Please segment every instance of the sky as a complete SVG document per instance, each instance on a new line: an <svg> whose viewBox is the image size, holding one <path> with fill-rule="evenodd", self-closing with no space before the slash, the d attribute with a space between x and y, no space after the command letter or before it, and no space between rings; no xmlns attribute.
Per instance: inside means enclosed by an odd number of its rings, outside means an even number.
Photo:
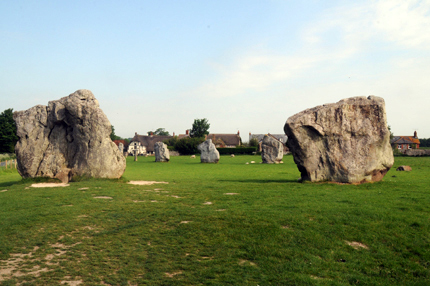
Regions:
<svg viewBox="0 0 430 286"><path fill-rule="evenodd" d="M111 1L107 0L43 1L2 0L0 6L0 112L11 107L15 111L27 109L68 95L79 89L91 90L119 136L126 138L162 127L171 133L182 134L191 127L194 119L208 118L211 133L240 133L243 141L247 141L249 132L256 134L266 133L281 134L286 120L291 116L305 109L351 97L375 95L385 99L388 122L395 135L412 135L416 129L419 138L430 138L429 110L430 106L430 1L383 0L379 1L311 1L268 0L146 1Z"/></svg>

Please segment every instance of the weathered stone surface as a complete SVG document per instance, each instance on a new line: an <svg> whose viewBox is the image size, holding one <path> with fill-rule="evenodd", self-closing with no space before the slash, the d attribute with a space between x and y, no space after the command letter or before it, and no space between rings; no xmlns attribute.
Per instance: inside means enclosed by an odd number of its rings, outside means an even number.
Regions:
<svg viewBox="0 0 430 286"><path fill-rule="evenodd" d="M401 165L403 166L399 166L396 170L397 171L411 171L412 169L411 167L406 165Z"/></svg>
<svg viewBox="0 0 430 286"><path fill-rule="evenodd" d="M154 145L155 157L155 161L158 162L168 162L170 159L170 154L167 145L162 142L156 142Z"/></svg>
<svg viewBox="0 0 430 286"><path fill-rule="evenodd" d="M271 164L275 163L277 164L281 162L283 158L283 144L279 141L272 137L266 134L263 138L261 147L262 145L262 150L261 154L263 163L267 163Z"/></svg>
<svg viewBox="0 0 430 286"><path fill-rule="evenodd" d="M372 96L366 97L355 97L342 100L337 103L319 106L303 111L288 118L283 130L288 136L288 144L300 172L302 180L319 181L330 181L346 183L360 183L381 180L394 163L393 153L390 144L390 133L387 127L385 104L383 98Z"/></svg>
<svg viewBox="0 0 430 286"><path fill-rule="evenodd" d="M204 163L216 163L219 161L220 157L219 152L216 148L211 139L208 139L202 143L198 145L198 148L201 152L201 162Z"/></svg>
<svg viewBox="0 0 430 286"><path fill-rule="evenodd" d="M126 167L125 159L110 138L111 130L111 125L106 116L100 108L97 100L89 90L79 90L67 96L55 101L50 101L47 106L38 105L24 111L14 112L14 118L17 128L18 141L15 148L18 162L18 171L23 178L34 177L48 177L57 178L65 182L76 176L85 176L97 178L120 178Z"/></svg>

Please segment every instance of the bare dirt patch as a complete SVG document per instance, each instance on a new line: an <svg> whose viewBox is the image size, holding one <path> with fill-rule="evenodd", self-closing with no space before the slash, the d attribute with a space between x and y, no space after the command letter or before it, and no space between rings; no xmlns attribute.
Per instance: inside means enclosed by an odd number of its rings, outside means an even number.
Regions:
<svg viewBox="0 0 430 286"><path fill-rule="evenodd" d="M83 282L82 280L78 280L76 281L61 281L61 283L59 284L63 285L76 286L82 284Z"/></svg>
<svg viewBox="0 0 430 286"><path fill-rule="evenodd" d="M240 193L224 193L224 195L237 195Z"/></svg>
<svg viewBox="0 0 430 286"><path fill-rule="evenodd" d="M353 241L352 242L348 241L345 241L346 243L355 249L359 250L357 249L361 248L368 249L370 248L366 245L362 243Z"/></svg>
<svg viewBox="0 0 430 286"><path fill-rule="evenodd" d="M145 185L162 184L168 184L168 182L164 182L150 181L129 181L128 184L137 185Z"/></svg>
<svg viewBox="0 0 430 286"><path fill-rule="evenodd" d="M88 187L84 187L82 188L77 189L79 190L88 190L90 188Z"/></svg>
<svg viewBox="0 0 430 286"><path fill-rule="evenodd" d="M1 190L0 192L4 192L8 191L6 188L5 190Z"/></svg>
<svg viewBox="0 0 430 286"><path fill-rule="evenodd" d="M187 224L191 222L192 221L181 221L180 224Z"/></svg>
<svg viewBox="0 0 430 286"><path fill-rule="evenodd" d="M203 205L212 205L214 203L210 202L207 202L203 203Z"/></svg>
<svg viewBox="0 0 430 286"><path fill-rule="evenodd" d="M240 259L238 263L240 264L238 265L245 266L256 266L256 264L250 261L242 259Z"/></svg>
<svg viewBox="0 0 430 286"><path fill-rule="evenodd" d="M93 198L100 199L114 199L112 197L106 196L97 196Z"/></svg>
<svg viewBox="0 0 430 286"><path fill-rule="evenodd" d="M32 184L31 187L37 188L52 187L66 187L70 185L66 183L34 183L36 184Z"/></svg>
<svg viewBox="0 0 430 286"><path fill-rule="evenodd" d="M167 272L164 274L168 277L172 278L176 275L182 274L184 272L180 271L176 271L178 272L169 273Z"/></svg>

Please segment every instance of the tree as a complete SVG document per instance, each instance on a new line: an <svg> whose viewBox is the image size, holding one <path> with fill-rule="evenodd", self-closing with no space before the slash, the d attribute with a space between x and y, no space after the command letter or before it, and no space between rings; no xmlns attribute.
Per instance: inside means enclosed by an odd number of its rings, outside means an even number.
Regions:
<svg viewBox="0 0 430 286"><path fill-rule="evenodd" d="M18 140L16 133L16 127L15 122L13 119L13 109L7 109L0 114L0 153L13 153L14 151L15 145Z"/></svg>
<svg viewBox="0 0 430 286"><path fill-rule="evenodd" d="M112 141L116 140L120 140L123 139L115 134L115 129L113 125L111 125L111 129L112 131L110 137Z"/></svg>
<svg viewBox="0 0 430 286"><path fill-rule="evenodd" d="M167 136L170 136L169 132L164 129L166 128L159 128L154 131L148 131L147 134L149 135L153 134L151 135Z"/></svg>
<svg viewBox="0 0 430 286"><path fill-rule="evenodd" d="M174 147L176 144L178 140L178 137L177 136L173 136L172 138L165 140L162 142L164 143L168 146L170 146Z"/></svg>
<svg viewBox="0 0 430 286"><path fill-rule="evenodd" d="M192 128L190 132L190 137L199 138L201 138L209 134L209 130L210 124L209 124L207 119L205 118L203 119L195 119L193 125L192 123Z"/></svg>
<svg viewBox="0 0 430 286"><path fill-rule="evenodd" d="M390 139L391 141L394 137L394 135L391 130L391 126L389 125L388 124L388 129L390 133Z"/></svg>
<svg viewBox="0 0 430 286"><path fill-rule="evenodd" d="M179 139L175 144L174 149L177 151L182 155L190 155L199 153L198 146L200 144L204 141L204 138L196 138L184 137L186 138Z"/></svg>
<svg viewBox="0 0 430 286"><path fill-rule="evenodd" d="M257 147L259 144L258 139L256 137L252 137L252 138L249 142L249 146L252 147Z"/></svg>

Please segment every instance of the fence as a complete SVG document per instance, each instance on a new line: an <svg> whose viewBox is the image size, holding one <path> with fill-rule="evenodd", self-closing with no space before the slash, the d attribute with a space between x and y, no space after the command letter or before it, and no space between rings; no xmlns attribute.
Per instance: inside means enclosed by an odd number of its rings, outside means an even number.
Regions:
<svg viewBox="0 0 430 286"><path fill-rule="evenodd" d="M5 169L16 169L17 165L17 160L15 159L11 159L13 160L7 160L0 162L0 166Z"/></svg>

